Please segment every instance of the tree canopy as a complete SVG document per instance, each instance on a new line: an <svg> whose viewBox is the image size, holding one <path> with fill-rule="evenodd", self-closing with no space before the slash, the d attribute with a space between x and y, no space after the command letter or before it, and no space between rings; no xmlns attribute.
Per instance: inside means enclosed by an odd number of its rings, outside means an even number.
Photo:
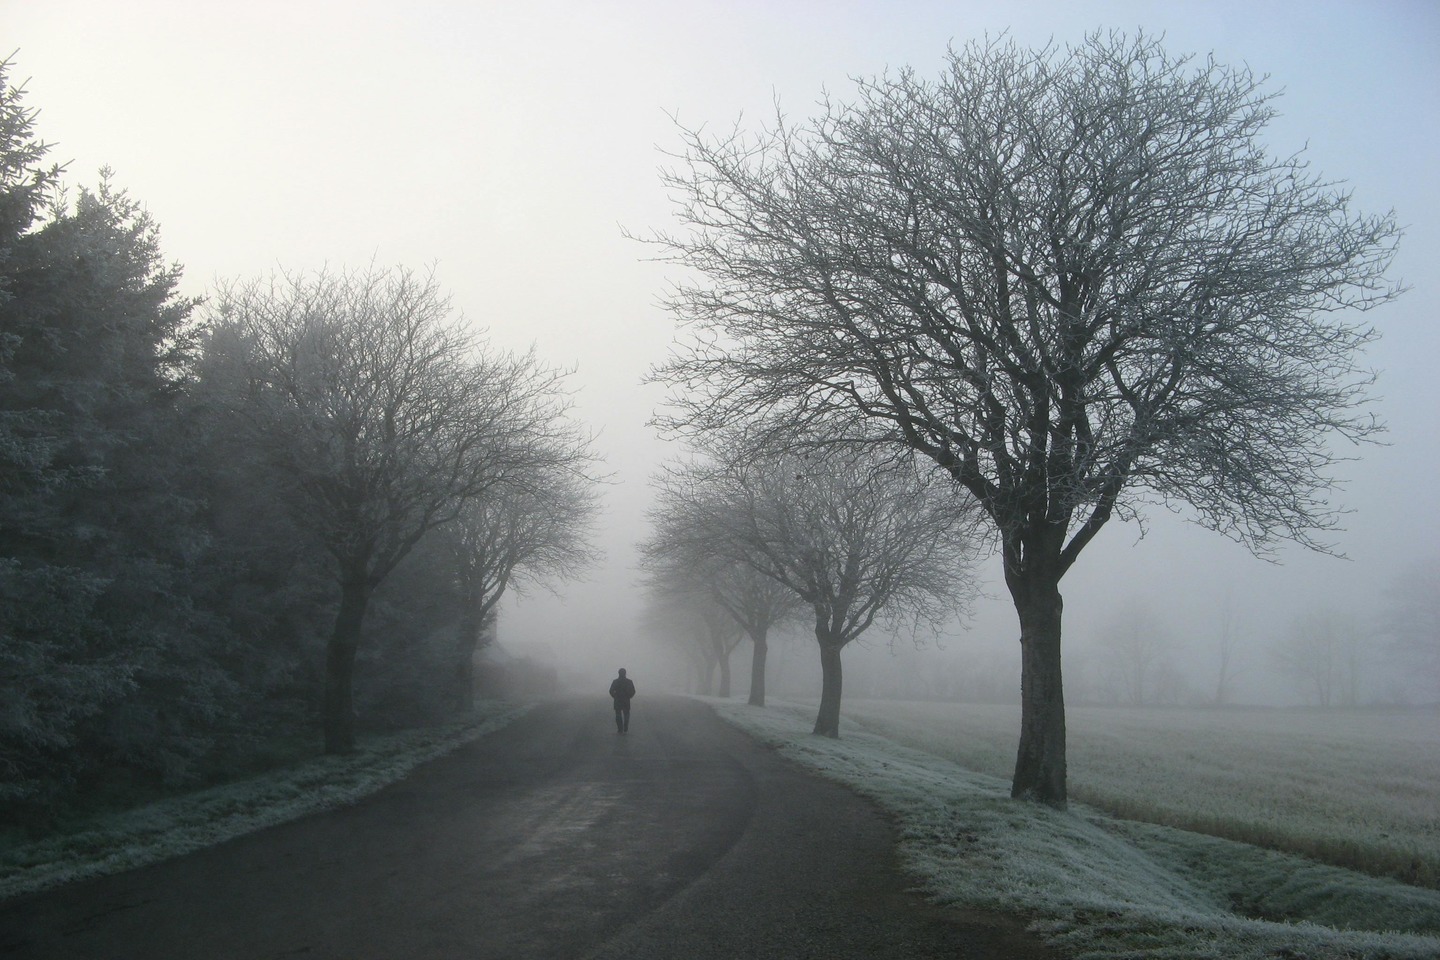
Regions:
<svg viewBox="0 0 1440 960"><path fill-rule="evenodd" d="M688 269L669 302L692 335L654 377L672 386L671 428L704 431L757 418L820 429L837 421L928 457L982 505L998 535L1006 580L1020 616L1025 711L1014 788L1016 794L1064 804L1064 724L1059 667L1060 579L1112 516L1137 516L1148 499L1187 506L1195 520L1264 552L1279 538L1320 546L1337 515L1326 494L1340 453L1333 439L1366 440L1380 428L1363 404L1372 377L1359 358L1375 332L1354 317L1400 293L1385 276L1400 232L1392 215L1359 215L1341 186L1311 171L1301 156L1273 156L1262 139L1277 97L1247 70L1170 54L1152 37L1096 34L1073 46L1028 50L1007 39L952 49L941 75L929 80L908 69L857 82L853 100L824 99L815 118L720 136L687 129L677 167L666 175L683 229L655 237L664 257Z"/></svg>
<svg viewBox="0 0 1440 960"><path fill-rule="evenodd" d="M702 576L719 604L730 610L719 589L729 578L742 586L755 584L730 567L739 564L786 588L810 617L822 665L822 698L814 732L838 737L842 683L840 651L879 621L898 627L941 629L965 611L972 592L969 565L975 550L972 502L953 495L946 478L921 470L910 456L888 456L867 445L798 452L747 445L743 435L730 434L731 443L711 446L702 461L670 473L660 487L661 535L651 542L650 559ZM753 591L752 599L766 603L766 613L778 613L772 592ZM709 565L686 560L697 555L710 556Z"/></svg>
<svg viewBox="0 0 1440 960"><path fill-rule="evenodd" d="M547 368L532 354L514 356L486 350L460 323L435 280L404 269L280 276L225 288L213 304L208 350L214 359L213 374L224 383L254 446L293 484L292 514L330 553L341 598L327 650L325 717L327 750L343 753L353 748L352 672L365 609L374 590L429 531L460 518L470 500L511 490L525 490L546 471L580 470L589 459L588 441L569 420L563 372Z"/></svg>

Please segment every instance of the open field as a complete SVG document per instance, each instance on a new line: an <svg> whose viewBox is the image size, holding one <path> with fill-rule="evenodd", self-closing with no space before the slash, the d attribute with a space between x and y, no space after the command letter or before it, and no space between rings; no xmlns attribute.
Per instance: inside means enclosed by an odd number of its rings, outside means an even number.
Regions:
<svg viewBox="0 0 1440 960"><path fill-rule="evenodd" d="M1071 708L1067 710L1068 770L1071 797L1121 817L1176 827L1302 855L1324 862L1440 888L1440 712L1433 710L1355 711ZM1019 723L1019 706L858 701L845 704L846 719L895 741L949 759L969 769L1007 779L1012 774Z"/></svg>
<svg viewBox="0 0 1440 960"><path fill-rule="evenodd" d="M1065 955L1085 960L1126 957L1178 960L1261 960L1278 957L1337 960L1433 960L1440 955L1440 892L1214 836L1115 817L1077 801L1065 813L1008 799L1008 777L1018 719L1014 708L857 702L842 707L841 741L812 736L813 704L774 703L761 710L734 701L712 701L723 716L801 762L870 796L894 815L902 833L902 857L925 891L940 902L1021 913ZM1420 823L1426 813L1405 807L1406 781L1434 803L1435 782L1406 762L1403 747L1390 752L1388 763L1370 749L1383 731L1362 721L1333 741L1299 713L1262 725L1177 711L1166 721L1145 713L1100 710L1101 720L1074 710L1071 779L1103 793L1106 779L1093 765L1082 778L1077 773L1092 754L1106 757L1117 798L1143 798L1145 784L1169 783L1170 804L1228 819L1219 785L1185 805L1186 781L1173 768L1216 769L1190 782L1230 779L1245 818L1259 822L1268 791L1250 792L1245 775L1275 781L1275 792L1303 791L1287 809L1302 809L1312 796L1322 803L1320 818L1300 832L1319 837L1323 823L1348 811L1365 819L1371 784L1326 788L1326 776L1364 770L1388 785L1376 807L1395 823ZM1431 745L1425 756L1434 759L1434 731L1417 731L1421 714L1394 739ZM1326 759L1307 769L1298 759L1312 753ZM1234 770L1222 775L1227 755ZM1353 837L1371 829L1357 824Z"/></svg>

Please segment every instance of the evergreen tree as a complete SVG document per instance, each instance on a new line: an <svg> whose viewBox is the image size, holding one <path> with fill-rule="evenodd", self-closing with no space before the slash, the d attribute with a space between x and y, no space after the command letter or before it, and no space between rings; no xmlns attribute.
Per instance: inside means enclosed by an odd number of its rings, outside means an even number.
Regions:
<svg viewBox="0 0 1440 960"><path fill-rule="evenodd" d="M0 720L0 755L4 768L3 797L41 799L68 782L117 765L176 780L210 744L210 732L238 693L209 645L226 634L196 608L188 591L194 571L206 556L207 538L198 518L186 448L193 438L178 413L194 338L189 316L196 302L179 294L180 268L162 261L157 227L148 214L104 173L97 190L81 189L73 202L57 186L58 168L43 166L47 149L33 134L34 112L23 105L23 91L0 79L0 230L0 469L0 679L5 707Z"/></svg>

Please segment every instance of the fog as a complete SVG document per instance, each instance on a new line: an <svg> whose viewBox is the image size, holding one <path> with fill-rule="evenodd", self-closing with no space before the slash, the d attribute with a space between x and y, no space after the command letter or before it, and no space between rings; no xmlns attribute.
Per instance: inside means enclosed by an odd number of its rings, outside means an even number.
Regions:
<svg viewBox="0 0 1440 960"><path fill-rule="evenodd" d="M1136 610L1149 618L1194 697L1214 692L1222 618L1228 611L1238 650L1233 701L1296 703L1301 692L1272 674L1264 648L1299 616L1318 610L1351 616L1367 637L1377 633L1387 588L1407 569L1440 552L1440 520L1431 495L1440 451L1433 422L1440 406L1434 265L1440 258L1440 191L1436 184L1440 10L1418 2L1160 4L1137 2L695 2L254 2L243 4L0 0L0 24L44 137L73 185L94 184L102 164L154 214L166 255L185 265L185 291L200 296L218 279L325 265L432 265L459 308L497 344L522 349L533 343L547 363L574 368L578 415L591 424L611 478L597 535L607 557L586 582L507 601L498 630L506 649L560 661L570 682L601 693L618 665L627 667L641 689L684 684L684 670L641 638L634 544L646 534L647 477L675 449L646 424L664 394L641 380L667 352L675 326L658 304L668 272L625 234L669 226L670 207L656 173L678 142L673 120L716 128L764 122L777 101L790 116L806 116L823 88L844 94L848 77L909 65L923 75L938 70L946 45L1006 31L1024 45L1075 40L1095 27L1164 34L1167 48L1249 66L1286 91L1268 138L1278 154L1305 148L1314 169L1348 182L1360 211L1395 210L1407 228L1393 272L1413 289L1369 318L1383 333L1368 360L1380 373L1374 409L1389 425L1387 445L1353 450L1335 500L1351 511L1333 541L1341 559L1288 546L1264 560L1156 504L1143 526L1112 521L1065 579L1068 688L1104 700L1104 638ZM1019 664L1016 621L992 559L982 568L987 592L969 622L920 651L877 630L864 649L846 651L847 693L897 691L892 678L951 669L993 673L1018 694ZM777 644L773 693L804 692L819 670L804 637ZM1364 700L1402 700L1428 695L1379 658L1366 671ZM743 688L747 646L735 656L737 685Z"/></svg>

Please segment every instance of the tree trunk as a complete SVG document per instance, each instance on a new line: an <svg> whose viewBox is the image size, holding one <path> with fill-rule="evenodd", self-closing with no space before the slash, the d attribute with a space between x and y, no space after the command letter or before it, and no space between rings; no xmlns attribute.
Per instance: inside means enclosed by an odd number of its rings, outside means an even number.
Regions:
<svg viewBox="0 0 1440 960"><path fill-rule="evenodd" d="M1011 590L1021 625L1022 671L1022 709L1021 732L1012 789L1012 798L1038 801L1060 808L1067 806L1065 722L1061 662L1061 631L1063 602L1056 581L1029 582L1011 584Z"/></svg>
<svg viewBox="0 0 1440 960"><path fill-rule="evenodd" d="M457 714L467 715L474 711L474 657L482 630L482 618L467 604L466 611L461 616L457 627L455 651L456 658L452 678L452 705Z"/></svg>
<svg viewBox="0 0 1440 960"><path fill-rule="evenodd" d="M820 654L822 670L822 695L818 714L813 733L839 739L839 713L841 697L842 677L840 647L823 639L820 639Z"/></svg>
<svg viewBox="0 0 1440 960"><path fill-rule="evenodd" d="M768 641L764 631L752 636L754 646L752 658L749 697L748 701L750 705L763 707L765 703L765 670L768 651Z"/></svg>
<svg viewBox="0 0 1440 960"><path fill-rule="evenodd" d="M716 653L720 671L720 685L718 693L719 698L729 698L731 694L731 674L730 651L726 649L726 645L723 639L716 641Z"/></svg>
<svg viewBox="0 0 1440 960"><path fill-rule="evenodd" d="M325 690L322 719L326 754L344 754L354 752L355 722L353 702L353 681L354 665L363 618L371 592L369 583L363 577L344 579L341 600L327 648Z"/></svg>
<svg viewBox="0 0 1440 960"><path fill-rule="evenodd" d="M699 695L708 696L712 694L716 664L715 658L706 657L698 672L699 684Z"/></svg>

